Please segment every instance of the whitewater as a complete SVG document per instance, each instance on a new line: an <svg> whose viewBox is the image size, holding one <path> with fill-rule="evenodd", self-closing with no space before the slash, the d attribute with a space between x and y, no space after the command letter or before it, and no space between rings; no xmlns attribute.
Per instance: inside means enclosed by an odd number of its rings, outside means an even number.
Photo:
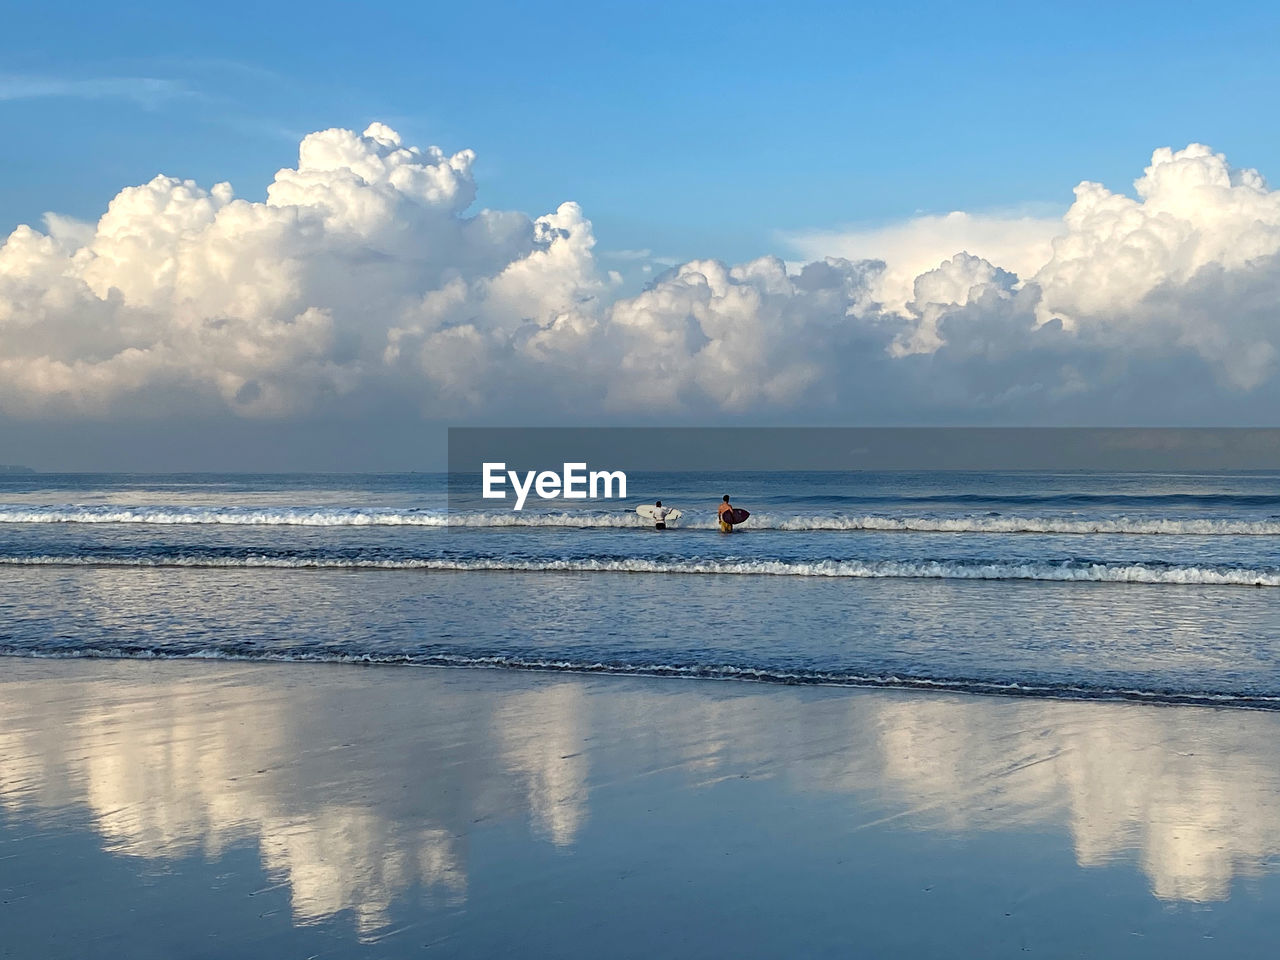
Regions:
<svg viewBox="0 0 1280 960"><path fill-rule="evenodd" d="M494 558L456 559L245 555L239 556L179 555L164 556L120 557L97 555L62 556L54 555L0 556L0 566L102 566L309 569L363 569L475 572L684 574L853 578L922 578L929 579L1030 580L1077 582L1256 586L1280 587L1280 568L1181 567L1139 563L1121 564L1065 560L1054 563L992 563L945 561L885 561L873 563L827 560L803 563L763 560L699 560L659 561L643 559L568 559L522 560Z"/></svg>
<svg viewBox="0 0 1280 960"><path fill-rule="evenodd" d="M630 510L558 512L513 511L456 513L423 511L403 512L390 509L316 509L301 507L247 508L243 507L197 508L157 505L83 507L67 505L37 509L0 505L0 524L108 524L278 526L344 527L349 526L647 528L652 524ZM1248 520L1122 516L1095 518L1052 516L990 516L961 514L945 516L859 515L827 515L797 516L754 513L750 530L837 531L1101 534L1228 536L1280 536L1280 518ZM713 515L671 524L684 529L718 529Z"/></svg>

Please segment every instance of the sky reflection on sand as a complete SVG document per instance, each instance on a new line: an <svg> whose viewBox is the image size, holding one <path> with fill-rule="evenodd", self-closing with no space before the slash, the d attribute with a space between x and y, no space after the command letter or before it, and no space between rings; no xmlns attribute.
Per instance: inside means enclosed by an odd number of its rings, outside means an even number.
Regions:
<svg viewBox="0 0 1280 960"><path fill-rule="evenodd" d="M766 688L739 685L422 669L7 661L0 682L0 810L15 821L88 824L113 854L157 861L199 852L213 859L237 841L256 843L265 871L290 887L294 922L307 925L349 910L361 936L373 936L391 922L392 905L412 886L430 903L455 907L467 903L471 839L492 824L525 825L531 840L573 854L600 795L651 791L657 818L680 814L656 784L697 792L727 778L765 779L798 796L827 793L847 812L831 830L902 829L940 834L1069 830L1077 863L1086 868L1132 860L1146 875L1152 896L1166 901L1223 902L1239 878L1264 876L1280 855L1280 716L1263 713L970 697Z"/></svg>

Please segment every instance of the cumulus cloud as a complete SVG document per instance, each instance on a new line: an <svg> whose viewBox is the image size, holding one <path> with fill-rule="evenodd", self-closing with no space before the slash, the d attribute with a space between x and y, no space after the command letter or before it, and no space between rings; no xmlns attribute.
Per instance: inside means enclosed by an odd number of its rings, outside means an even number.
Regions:
<svg viewBox="0 0 1280 960"><path fill-rule="evenodd" d="M1137 199L1109 191L1101 184L1085 181L1075 188L1076 199L1064 218L1065 232L1053 242L1053 255L1033 276L1044 292L1041 317L1058 314L1073 320L1121 315L1138 306L1145 296L1161 285L1184 285L1206 266L1235 272L1280 250L1280 192L1271 192L1257 170L1232 170L1225 157L1198 143L1179 151L1157 149L1143 176L1134 183Z"/></svg>
<svg viewBox="0 0 1280 960"><path fill-rule="evenodd" d="M105 416L114 412L229 411L240 416L277 417L363 402L409 407L434 420L479 415L798 416L864 421L1126 422L1214 410L1227 419L1277 393L1280 285L1280 193L1203 145L1157 150L1131 196L1085 181L1063 218L945 216L860 235L811 234L796 242L814 259L790 264L772 256L736 266L705 259L674 266L633 296L620 295L619 276L599 263L626 257L596 253L592 223L573 201L540 216L475 208L474 154L406 146L394 130L376 122L361 134L337 128L303 139L296 166L277 172L262 203L238 199L229 183L204 186L165 175L119 192L96 225L49 214L40 230L20 225L0 246L0 409L11 416Z"/></svg>
<svg viewBox="0 0 1280 960"><path fill-rule="evenodd" d="M795 277L778 258L765 258L731 268L717 261L694 261L674 269L641 295L616 302L609 314L610 329L619 340L619 375L611 381L606 400L611 407L678 410L692 406L738 412L758 406L792 406L831 374L821 348L850 334L850 315L868 304L865 291L876 268L837 259L809 264Z"/></svg>
<svg viewBox="0 0 1280 960"><path fill-rule="evenodd" d="M144 400L144 387L167 389L197 403L217 399L240 414L285 414L384 377L408 336L437 340L419 345L418 373L444 392L465 380L467 351L483 364L493 343L526 320L549 326L600 288L590 257L590 226L571 203L536 222L520 214L486 211L464 216L476 197L471 153L404 147L395 131L376 123L361 135L338 129L311 134L301 143L298 165L278 172L263 203L236 199L229 183L204 187L165 175L119 192L95 227L49 217L44 233L22 225L0 247L0 400L8 411L94 411L116 403Z"/></svg>
<svg viewBox="0 0 1280 960"><path fill-rule="evenodd" d="M981 258L1021 276L1031 276L1050 259L1053 239L1064 231L1061 216L1036 216L1028 214L980 215L955 210L947 214L918 216L902 223L869 229L806 231L787 236L787 243L803 256L811 259L832 256L853 260L878 260L886 264L874 287L875 298L890 310L903 311L915 297L915 279L960 251Z"/></svg>

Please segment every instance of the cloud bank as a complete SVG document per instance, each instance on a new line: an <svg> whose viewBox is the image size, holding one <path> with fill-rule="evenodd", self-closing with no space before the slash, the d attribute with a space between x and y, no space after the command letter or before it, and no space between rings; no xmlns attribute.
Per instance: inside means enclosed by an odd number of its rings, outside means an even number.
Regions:
<svg viewBox="0 0 1280 960"><path fill-rule="evenodd" d="M179 412L277 418L362 406L407 409L432 421L472 417L801 418L856 422L1256 422L1277 398L1280 285L1280 197L1255 170L1235 168L1205 145L1156 150L1130 196L1084 181L1062 219L979 217L958 213L864 234L812 234L795 241L812 259L798 264L771 257L736 265L701 259L670 268L636 295L621 295L619 277L598 262L591 222L575 202L536 218L512 211L475 210L474 154L406 146L395 131L377 122L362 133L333 128L304 138L296 166L278 171L262 203L239 199L227 182L208 187L165 175L119 192L96 225L47 214L41 230L19 225L0 246L0 411L11 418L165 416Z"/></svg>

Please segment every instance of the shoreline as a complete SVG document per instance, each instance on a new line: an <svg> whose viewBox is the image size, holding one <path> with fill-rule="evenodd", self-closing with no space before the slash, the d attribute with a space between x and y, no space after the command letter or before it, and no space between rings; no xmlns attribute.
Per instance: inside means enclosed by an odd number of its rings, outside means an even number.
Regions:
<svg viewBox="0 0 1280 960"><path fill-rule="evenodd" d="M966 678L886 677L783 672L725 664L719 667L662 665L578 664L504 656L428 655L302 655L238 654L227 652L180 654L148 650L125 653L80 647L72 651L50 651L0 648L0 660L25 660L166 663L208 663L426 669L487 671L588 678L601 677L753 684L768 687L897 692L1071 703L1128 704L1161 707L1280 713L1280 695L1257 693L1218 693L1099 688L1078 685L1058 687L1021 682L1000 682Z"/></svg>

